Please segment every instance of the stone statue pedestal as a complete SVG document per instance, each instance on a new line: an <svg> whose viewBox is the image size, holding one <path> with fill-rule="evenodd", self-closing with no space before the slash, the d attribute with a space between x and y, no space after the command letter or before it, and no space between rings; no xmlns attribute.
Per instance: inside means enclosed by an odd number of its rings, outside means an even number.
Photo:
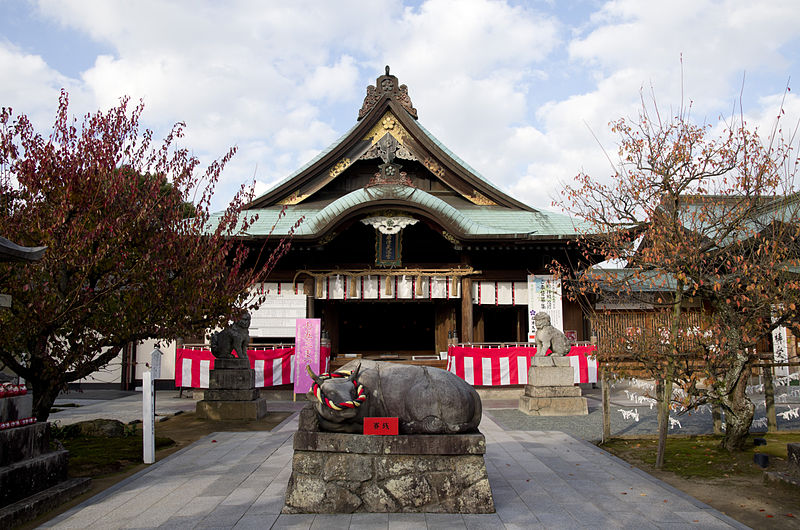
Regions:
<svg viewBox="0 0 800 530"><path fill-rule="evenodd" d="M417 513L495 513L494 504L484 459L486 447L484 437L481 433L444 435L436 434L419 434L386 436L320 432L316 412L309 403L301 412L298 430L294 436L294 453L283 513L295 514L300 513L410 512Z"/></svg>
<svg viewBox="0 0 800 530"><path fill-rule="evenodd" d="M255 373L246 360L217 358L214 362L214 368L209 375L209 389L203 392L204 399L196 404L196 413L198 417L214 420L235 420L239 421L256 420L264 417L267 413L267 406L266 399L260 397L259 390L255 388Z"/></svg>
<svg viewBox="0 0 800 530"><path fill-rule="evenodd" d="M13 528L88 490L92 480L87 478L68 478L67 473L68 452L63 449L50 449L50 423L32 423L0 430L0 528ZM5 424L32 417L32 394L0 398L0 423Z"/></svg>
<svg viewBox="0 0 800 530"><path fill-rule="evenodd" d="M532 365L529 370L528 384L525 388L524 395L520 397L519 409L526 414L544 416L557 416L588 415L588 406L586 398L582 397L580 387L574 386L573 379L573 370L567 357L557 356L537 356L533 357Z"/></svg>

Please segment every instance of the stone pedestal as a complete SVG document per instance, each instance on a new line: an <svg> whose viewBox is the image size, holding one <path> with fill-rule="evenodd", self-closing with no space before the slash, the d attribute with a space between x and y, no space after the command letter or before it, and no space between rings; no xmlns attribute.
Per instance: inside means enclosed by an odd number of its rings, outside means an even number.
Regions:
<svg viewBox="0 0 800 530"><path fill-rule="evenodd" d="M482 434L370 436L355 434L319 432L314 411L309 404L301 413L299 429L294 438L294 454L283 513L423 512L432 513L494 513L494 505L484 460L485 439Z"/></svg>
<svg viewBox="0 0 800 530"><path fill-rule="evenodd" d="M204 392L203 399L196 404L196 413L198 417L214 420L257 420L267 415L267 403L265 398L260 397L259 390L255 388L255 373L246 360L242 362L237 359L215 359L215 366L209 375L209 389Z"/></svg>
<svg viewBox="0 0 800 530"><path fill-rule="evenodd" d="M87 490L90 484L89 478L67 479L68 452L63 449L51 450L49 423L34 423L0 430L0 528L11 528L23 523ZM0 398L0 423L30 418L32 414L32 394Z"/></svg>
<svg viewBox="0 0 800 530"><path fill-rule="evenodd" d="M529 370L528 383L525 387L524 395L520 397L519 409L523 412L530 415L553 416L588 415L588 409L587 399L582 397L580 387L574 386L573 381L574 377L572 368L567 357L557 356L534 356L532 364Z"/></svg>

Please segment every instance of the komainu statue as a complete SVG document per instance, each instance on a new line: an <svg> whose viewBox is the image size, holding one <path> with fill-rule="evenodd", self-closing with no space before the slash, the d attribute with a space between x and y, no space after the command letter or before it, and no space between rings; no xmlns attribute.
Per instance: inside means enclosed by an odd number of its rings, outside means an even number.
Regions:
<svg viewBox="0 0 800 530"><path fill-rule="evenodd" d="M482 409L480 397L472 386L454 374L440 368L363 360L348 363L335 373L315 375L309 366L307 370L314 382L307 396L314 404L321 429L327 431L349 433L362 433L364 417L398 417L400 434L456 434L476 431L481 419Z"/></svg>
<svg viewBox="0 0 800 530"><path fill-rule="evenodd" d="M536 328L535 339L535 345L537 349L537 353L545 354L549 348L554 356L562 356L568 354L571 347L570 342L562 331L552 326L549 314L545 312L537 312L534 317L534 323Z"/></svg>
<svg viewBox="0 0 800 530"><path fill-rule="evenodd" d="M211 335L210 342L210 349L215 358L226 359L231 359L235 358L232 352L235 351L239 360L247 360L247 346L249 342L249 330L251 319L249 313L244 313L233 325Z"/></svg>

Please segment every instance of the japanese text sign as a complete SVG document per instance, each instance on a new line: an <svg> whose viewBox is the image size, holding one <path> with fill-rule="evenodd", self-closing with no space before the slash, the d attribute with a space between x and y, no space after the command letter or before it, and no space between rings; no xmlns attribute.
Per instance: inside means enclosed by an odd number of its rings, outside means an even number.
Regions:
<svg viewBox="0 0 800 530"><path fill-rule="evenodd" d="M296 319L295 349L294 392L297 394L304 394L310 390L313 382L307 372L306 366L310 365L316 373L320 364L320 343L321 319Z"/></svg>
<svg viewBox="0 0 800 530"><path fill-rule="evenodd" d="M363 428L364 426L363 435L399 435L399 421L397 417L368 417L364 419Z"/></svg>

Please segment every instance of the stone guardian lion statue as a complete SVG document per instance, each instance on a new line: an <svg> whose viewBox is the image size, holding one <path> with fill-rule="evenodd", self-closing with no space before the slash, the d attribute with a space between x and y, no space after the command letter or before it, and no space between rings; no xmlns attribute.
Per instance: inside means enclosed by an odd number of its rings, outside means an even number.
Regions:
<svg viewBox="0 0 800 530"><path fill-rule="evenodd" d="M534 317L534 321L536 329L535 340L535 345L538 353L546 354L547 350L550 349L553 356L562 356L568 354L571 347L570 342L562 331L557 329L552 326L549 314L545 312L537 312Z"/></svg>
<svg viewBox="0 0 800 530"><path fill-rule="evenodd" d="M244 313L233 325L211 335L210 342L210 349L215 358L226 359L234 359L232 351L235 351L239 360L247 361L247 346L249 342L249 328L251 320L249 313Z"/></svg>

